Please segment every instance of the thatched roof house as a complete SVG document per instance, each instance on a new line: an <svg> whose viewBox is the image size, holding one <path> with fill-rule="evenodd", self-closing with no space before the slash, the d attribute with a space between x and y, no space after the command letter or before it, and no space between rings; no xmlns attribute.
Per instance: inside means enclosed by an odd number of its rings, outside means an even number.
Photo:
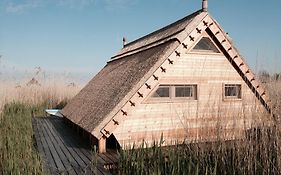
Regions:
<svg viewBox="0 0 281 175"><path fill-rule="evenodd" d="M159 139L162 134L168 145L168 140L188 140L197 139L203 135L213 139L218 121L223 121L227 132L222 132L225 136L231 138L235 137L227 131L234 128L237 133L249 127L241 124L245 122L241 116L249 115L249 112L253 112L252 107L257 112L270 112L265 91L245 62L227 35L215 20L207 13L207 1L204 0L202 9L174 23L125 45L123 49L110 59L105 66L70 102L62 111L64 116L90 134L98 141L100 151L105 151L105 145L109 138L114 137L121 146L126 146L144 141L151 142ZM219 120L218 116L226 116ZM233 116L239 118L234 121Z"/></svg>

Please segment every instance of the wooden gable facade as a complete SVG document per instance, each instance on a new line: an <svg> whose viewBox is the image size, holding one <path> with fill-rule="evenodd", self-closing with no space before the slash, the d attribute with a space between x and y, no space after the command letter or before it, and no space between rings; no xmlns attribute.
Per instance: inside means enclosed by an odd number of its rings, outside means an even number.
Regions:
<svg viewBox="0 0 281 175"><path fill-rule="evenodd" d="M135 144L140 144L144 142L148 145L163 138L164 144L169 145L184 141L190 142L209 141L220 139L233 139L243 137L246 129L270 120L259 116L268 117L271 112L265 90L240 55L228 36L211 16L203 9L196 12L172 24L128 44L116 55L112 57L105 67L99 72L63 110L63 114L67 119L76 124L97 139L101 152L105 151L106 140L113 136L124 149Z"/></svg>

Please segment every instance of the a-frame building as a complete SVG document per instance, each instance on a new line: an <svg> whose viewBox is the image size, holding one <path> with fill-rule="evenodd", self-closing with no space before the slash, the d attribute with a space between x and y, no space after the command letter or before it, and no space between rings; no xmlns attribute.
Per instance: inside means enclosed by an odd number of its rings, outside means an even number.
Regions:
<svg viewBox="0 0 281 175"><path fill-rule="evenodd" d="M131 145L145 142L149 144L160 140L162 135L165 144L169 145L184 140L188 142L199 141L209 141L219 139L231 139L243 137L245 130L253 126L258 125L269 119L260 116L269 116L270 110L267 95L265 90L240 55L228 36L214 19L207 13L207 1L203 0L203 8L196 12L174 23L125 45L123 49L109 60L106 65L70 102L63 110L64 117L81 128L90 135L94 143L98 144L100 152L104 152L106 148L106 141L115 140L124 148ZM267 115L257 115L262 113Z"/></svg>

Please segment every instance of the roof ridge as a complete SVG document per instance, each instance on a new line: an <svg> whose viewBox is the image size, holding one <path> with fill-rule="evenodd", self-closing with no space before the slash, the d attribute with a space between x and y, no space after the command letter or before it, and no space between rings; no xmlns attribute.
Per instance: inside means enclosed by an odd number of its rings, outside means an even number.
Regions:
<svg viewBox="0 0 281 175"><path fill-rule="evenodd" d="M137 54L135 53L141 52L148 49L152 48L165 43L172 40L176 40L180 42L176 37L170 38L173 36L183 31L184 29L181 30L176 32L175 33L168 36L160 40L156 41L153 42L143 46L141 46L137 48L131 50L127 52L120 54L118 54L112 57L111 58L108 62L108 63L119 59L130 55L133 54ZM162 41L164 42L159 42ZM159 44L156 44L157 43ZM123 57L120 57L121 56Z"/></svg>
<svg viewBox="0 0 281 175"><path fill-rule="evenodd" d="M157 33L167 29L167 28L171 28L170 27L179 23L188 19L188 18L192 18L192 17L197 15L203 12L202 11L201 9L191 14L186 16L181 19L177 20L177 21L167 25L167 26L161 28L153 32L143 36L133 41L126 44L124 48L128 47L128 46L132 45L137 42L153 35Z"/></svg>

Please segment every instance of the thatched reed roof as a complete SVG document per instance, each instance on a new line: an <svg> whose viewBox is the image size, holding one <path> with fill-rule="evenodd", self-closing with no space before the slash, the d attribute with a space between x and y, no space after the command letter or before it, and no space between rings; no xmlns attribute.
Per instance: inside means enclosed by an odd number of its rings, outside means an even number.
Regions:
<svg viewBox="0 0 281 175"><path fill-rule="evenodd" d="M62 111L63 115L89 132L91 132L96 129L101 122L108 116L113 109L120 105L128 95L134 93L131 91L136 91L134 87L140 85L142 80L151 76L153 71L157 69L169 55L173 52L183 39L181 32L184 32L194 25L192 21L201 21L205 15L200 12L202 11L198 11L172 24L137 40L127 44L117 55L113 56L107 64L66 106Z"/></svg>
<svg viewBox="0 0 281 175"><path fill-rule="evenodd" d="M140 80L151 68L154 65L164 56L165 56L170 47L174 48L177 42L173 40L166 43L150 49L138 53L116 61L108 63L78 94L63 110L63 114L71 120L79 125L83 128L90 132L100 123L127 94Z"/></svg>

